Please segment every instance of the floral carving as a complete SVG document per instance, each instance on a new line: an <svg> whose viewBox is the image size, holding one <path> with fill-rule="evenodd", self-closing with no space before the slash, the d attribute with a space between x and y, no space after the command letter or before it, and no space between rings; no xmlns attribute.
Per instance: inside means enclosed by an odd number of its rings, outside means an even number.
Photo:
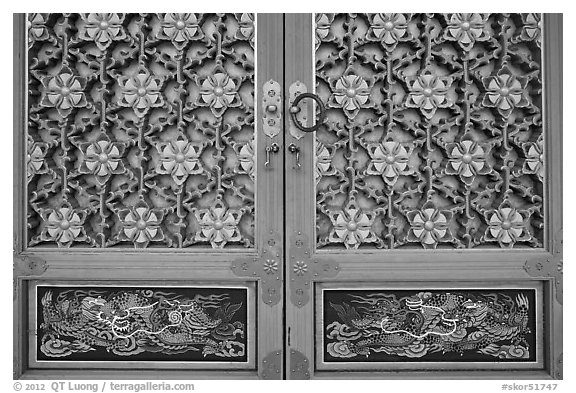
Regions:
<svg viewBox="0 0 576 393"><path fill-rule="evenodd" d="M489 146L470 140L464 140L459 143L447 144L447 151L449 155L449 160L446 169L447 174L459 175L463 181L468 185L472 183L476 175L484 175L490 173L491 169L486 160L490 150Z"/></svg>
<svg viewBox="0 0 576 393"><path fill-rule="evenodd" d="M37 174L46 172L48 168L45 161L45 157L49 146L45 143L39 142L28 143L28 151L26 159L27 174L29 178Z"/></svg>
<svg viewBox="0 0 576 393"><path fill-rule="evenodd" d="M542 182L544 178L544 162L543 143L543 139L544 138L540 137L537 142L528 142L522 145L523 150L526 157L524 162L523 171L526 173L536 174Z"/></svg>
<svg viewBox="0 0 576 393"><path fill-rule="evenodd" d="M486 28L488 14L468 13L454 13L446 16L448 26L445 31L444 38L453 41L457 41L465 51L469 51L477 41L487 41L490 37Z"/></svg>
<svg viewBox="0 0 576 393"><path fill-rule="evenodd" d="M185 48L189 41L193 40L198 37L201 31L198 24L198 20L195 14L191 13L166 13L163 18L161 28L163 35L169 38L177 49L181 50Z"/></svg>
<svg viewBox="0 0 576 393"><path fill-rule="evenodd" d="M202 151L202 144L189 142L185 137L179 137L178 139L159 143L156 147L159 153L160 157L156 167L158 173L172 176L175 183L180 186L184 183L190 174L195 174L202 173L203 169L200 160L200 155Z"/></svg>
<svg viewBox="0 0 576 393"><path fill-rule="evenodd" d="M253 146L251 142L245 144L240 148L237 156L239 164L243 171L253 178L254 174L254 151Z"/></svg>
<svg viewBox="0 0 576 393"><path fill-rule="evenodd" d="M367 211L365 212L359 208L354 198L350 198L349 202L344 209L330 212L329 217L333 226L328 239L333 242L343 243L347 249L356 249L363 243L373 242L377 239L372 229L376 215L374 212Z"/></svg>
<svg viewBox="0 0 576 393"><path fill-rule="evenodd" d="M427 119L431 119L438 108L449 108L454 104L448 97L448 90L452 84L452 77L447 76L445 77L435 75L431 70L425 70L420 75L407 77L406 81L410 92L407 97L406 106L410 108L419 108Z"/></svg>
<svg viewBox="0 0 576 393"><path fill-rule="evenodd" d="M531 235L526 231L526 220L529 215L528 212L511 207L507 204L503 204L497 209L485 213L486 218L488 225L485 236L490 241L495 240L503 247L512 247L516 242L530 239Z"/></svg>
<svg viewBox="0 0 576 393"><path fill-rule="evenodd" d="M241 236L239 230L238 225L243 213L239 210L227 208L220 199L217 199L210 209L198 209L195 213L196 218L200 226L200 230L196 235L195 240L204 242L205 241L209 242L213 248L223 248L229 242L233 242L241 240Z"/></svg>
<svg viewBox="0 0 576 393"><path fill-rule="evenodd" d="M372 144L368 146L368 150L371 160L366 171L368 175L380 175L387 184L394 185L400 175L408 175L413 171L409 166L409 159L414 146L406 146L398 142L388 141L376 144Z"/></svg>
<svg viewBox="0 0 576 393"><path fill-rule="evenodd" d="M242 13L240 16L238 23L239 23L239 30L243 38L249 39L253 38L254 32L254 18L253 14L249 13Z"/></svg>
<svg viewBox="0 0 576 393"><path fill-rule="evenodd" d="M73 208L68 202L64 202L60 208L52 209L47 209L41 212L42 219L44 220L45 225L41 235L41 240L52 241L57 243L59 247L70 247L76 241L86 240L87 239L83 225L86 218L86 213L81 210Z"/></svg>
<svg viewBox="0 0 576 393"><path fill-rule="evenodd" d="M48 16L48 14L44 13L31 13L28 18L28 33L29 45L36 41L44 41L49 39L50 34L46 25Z"/></svg>
<svg viewBox="0 0 576 393"><path fill-rule="evenodd" d="M320 180L322 176L328 176L332 175L336 173L335 169L331 166L332 159L332 155L329 150L325 145L321 143L316 143L316 157L315 178L317 183Z"/></svg>
<svg viewBox="0 0 576 393"><path fill-rule="evenodd" d="M522 15L522 17L524 24L521 31L521 38L528 40L535 40L540 44L541 34L541 13L527 13Z"/></svg>
<svg viewBox="0 0 576 393"><path fill-rule="evenodd" d="M295 274L299 276L303 276L308 271L308 267L306 263L303 261L297 260L299 261L296 261L293 267L293 270Z"/></svg>
<svg viewBox="0 0 576 393"><path fill-rule="evenodd" d="M368 38L374 38L380 41L385 48L389 51L393 51L398 43L401 40L408 35L407 32L408 27L406 18L403 14L395 13L379 13L373 15L370 21L370 28L368 34Z"/></svg>
<svg viewBox="0 0 576 393"><path fill-rule="evenodd" d="M263 269L265 273L270 275L276 273L278 269L278 263L276 260L272 259L266 259L266 260L263 265Z"/></svg>
<svg viewBox="0 0 576 393"><path fill-rule="evenodd" d="M330 33L330 29L332 21L328 14L318 13L315 18L316 20L315 39L316 47L320 44L322 40L326 39L329 33Z"/></svg>
<svg viewBox="0 0 576 393"><path fill-rule="evenodd" d="M73 108L79 108L87 106L87 102L84 92L86 85L86 78L74 75L71 69L67 67L63 67L57 75L52 76L48 76L42 79L42 83L44 88L40 104L45 107L56 107L61 117L67 117L71 112Z"/></svg>
<svg viewBox="0 0 576 393"><path fill-rule="evenodd" d="M121 96L118 105L125 107L131 107L139 118L143 118L151 108L163 106L164 102L161 92L163 82L162 78L150 74L148 70L144 68L140 68L137 73L130 76L119 76L118 81L121 91Z"/></svg>
<svg viewBox="0 0 576 393"><path fill-rule="evenodd" d="M449 224L452 217L452 212L438 209L428 202L421 210L408 212L407 216L410 224L410 230L408 234L408 240L414 242L420 242L424 248L436 248L439 242L449 242L453 240L452 234L449 228Z"/></svg>
<svg viewBox="0 0 576 393"><path fill-rule="evenodd" d="M526 96L526 87L528 82L528 78L515 76L507 66L499 71L496 76L483 77L483 82L486 92L482 103L487 107L494 107L505 117L509 116L514 108L519 108L528 106L529 102Z"/></svg>
<svg viewBox="0 0 576 393"><path fill-rule="evenodd" d="M81 149L84 159L80 168L80 173L89 174L94 174L100 185L104 185L112 174L121 174L125 172L125 168L122 159L124 153L125 147L122 143L114 142L110 142L106 137L102 137L94 142L82 144Z"/></svg>
<svg viewBox="0 0 576 393"><path fill-rule="evenodd" d="M370 93L370 89L367 82L362 77L355 75L349 75L341 77L336 81L332 98L332 105L342 108L349 118L355 118L361 108L365 107L369 100Z"/></svg>
<svg viewBox="0 0 576 393"><path fill-rule="evenodd" d="M119 210L118 215L122 224L122 228L119 236L121 240L126 240L134 243L135 248L145 248L152 241L160 241L164 240L164 235L161 226L160 226L164 218L164 213L163 209L151 209L146 202L140 201L135 206L128 208Z"/></svg>
<svg viewBox="0 0 576 393"><path fill-rule="evenodd" d="M94 41L96 45L101 51L105 51L113 41L117 41L125 39L126 35L122 24L124 20L124 14L108 13L90 13L88 14L83 14L82 18L84 22L84 26L80 28L79 37L83 40L90 41Z"/></svg>
<svg viewBox="0 0 576 393"><path fill-rule="evenodd" d="M240 106L237 90L237 86L233 79L227 74L223 72L219 72L205 78L201 84L200 99L199 105L209 106L215 117L221 117L224 111L229 107Z"/></svg>

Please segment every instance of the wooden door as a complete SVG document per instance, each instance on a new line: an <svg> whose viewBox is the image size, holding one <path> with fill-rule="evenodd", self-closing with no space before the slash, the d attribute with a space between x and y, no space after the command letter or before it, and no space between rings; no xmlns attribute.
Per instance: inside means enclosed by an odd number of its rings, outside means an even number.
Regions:
<svg viewBox="0 0 576 393"><path fill-rule="evenodd" d="M452 378L467 377L562 378L561 310L562 306L561 202L560 43L561 18L555 15L513 14L286 14L286 87L290 95L285 109L292 114L286 133L286 230L288 378ZM292 104L303 91L312 94Z"/></svg>
<svg viewBox="0 0 576 393"><path fill-rule="evenodd" d="M282 14L41 14L15 15L15 148L14 377L37 378L189 378L282 378L283 188L283 157L274 146L282 143L281 120L271 103L281 102L279 86L283 73L282 41L283 31ZM262 123L264 94L270 103L267 124Z"/></svg>
<svg viewBox="0 0 576 393"><path fill-rule="evenodd" d="M264 379L361 378L562 378L561 19L560 15L519 14L15 14L14 160L14 373L16 378L260 378Z"/></svg>

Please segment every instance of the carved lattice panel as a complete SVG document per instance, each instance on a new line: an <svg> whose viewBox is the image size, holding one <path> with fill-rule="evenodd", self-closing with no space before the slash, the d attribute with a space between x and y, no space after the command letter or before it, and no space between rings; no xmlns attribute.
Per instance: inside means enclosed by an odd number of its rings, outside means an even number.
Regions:
<svg viewBox="0 0 576 393"><path fill-rule="evenodd" d="M511 247L542 247L544 232L544 193L541 46L541 14L316 14L316 91L327 106L327 122L316 134L317 247L374 247L390 249L413 247L438 248Z"/></svg>
<svg viewBox="0 0 576 393"><path fill-rule="evenodd" d="M28 192L28 246L91 247L133 246L138 248L149 247L254 247L254 167L254 19L252 14L30 14L28 18L28 89L27 160Z"/></svg>

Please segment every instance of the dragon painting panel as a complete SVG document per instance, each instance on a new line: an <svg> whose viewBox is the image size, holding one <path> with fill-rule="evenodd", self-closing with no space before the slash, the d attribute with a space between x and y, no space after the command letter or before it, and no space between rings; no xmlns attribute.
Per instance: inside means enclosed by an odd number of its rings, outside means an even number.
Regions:
<svg viewBox="0 0 576 393"><path fill-rule="evenodd" d="M223 362L248 363L249 335L248 288L190 287L154 287L70 286L37 285L35 289L36 315L36 360L40 363L44 361L116 362L129 361Z"/></svg>
<svg viewBox="0 0 576 393"><path fill-rule="evenodd" d="M384 362L410 363L414 362L535 363L538 359L537 330L537 289L424 289L360 290L326 289L322 291L322 346L324 363Z"/></svg>

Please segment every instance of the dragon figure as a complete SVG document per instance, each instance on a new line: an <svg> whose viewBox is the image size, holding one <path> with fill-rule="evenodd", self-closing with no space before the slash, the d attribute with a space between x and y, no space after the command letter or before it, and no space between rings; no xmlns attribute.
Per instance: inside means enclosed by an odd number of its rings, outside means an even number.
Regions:
<svg viewBox="0 0 576 393"><path fill-rule="evenodd" d="M132 355L143 352L174 354L201 350L204 357L211 355L222 357L243 356L245 343L236 341L236 336L244 337L244 325L238 321L232 323L231 319L242 304L223 303L211 316L200 300L192 300L174 296L170 298L159 294L153 295L152 291L121 291L112 293L105 297L82 291L61 293L54 301L53 292L48 290L41 299L43 321L40 327L44 334L41 343L41 350L46 356L53 357L67 356L75 352L85 352L103 348L107 351L122 356Z"/></svg>
<svg viewBox="0 0 576 393"><path fill-rule="evenodd" d="M440 352L444 353L453 352L462 354L466 351L472 351L501 358L529 358L529 349L526 334L531 333L529 326L529 303L526 295L520 294L513 301L509 296L500 294L491 294L480 296L446 293L435 293L425 292L397 300L394 295L368 298L353 295L352 302L369 305L356 307L344 302L340 304L329 303L336 312L340 320L327 325L328 338L337 340L328 343L327 352L334 357L370 356L371 352L382 352L392 355L415 358L420 358L429 353Z"/></svg>

